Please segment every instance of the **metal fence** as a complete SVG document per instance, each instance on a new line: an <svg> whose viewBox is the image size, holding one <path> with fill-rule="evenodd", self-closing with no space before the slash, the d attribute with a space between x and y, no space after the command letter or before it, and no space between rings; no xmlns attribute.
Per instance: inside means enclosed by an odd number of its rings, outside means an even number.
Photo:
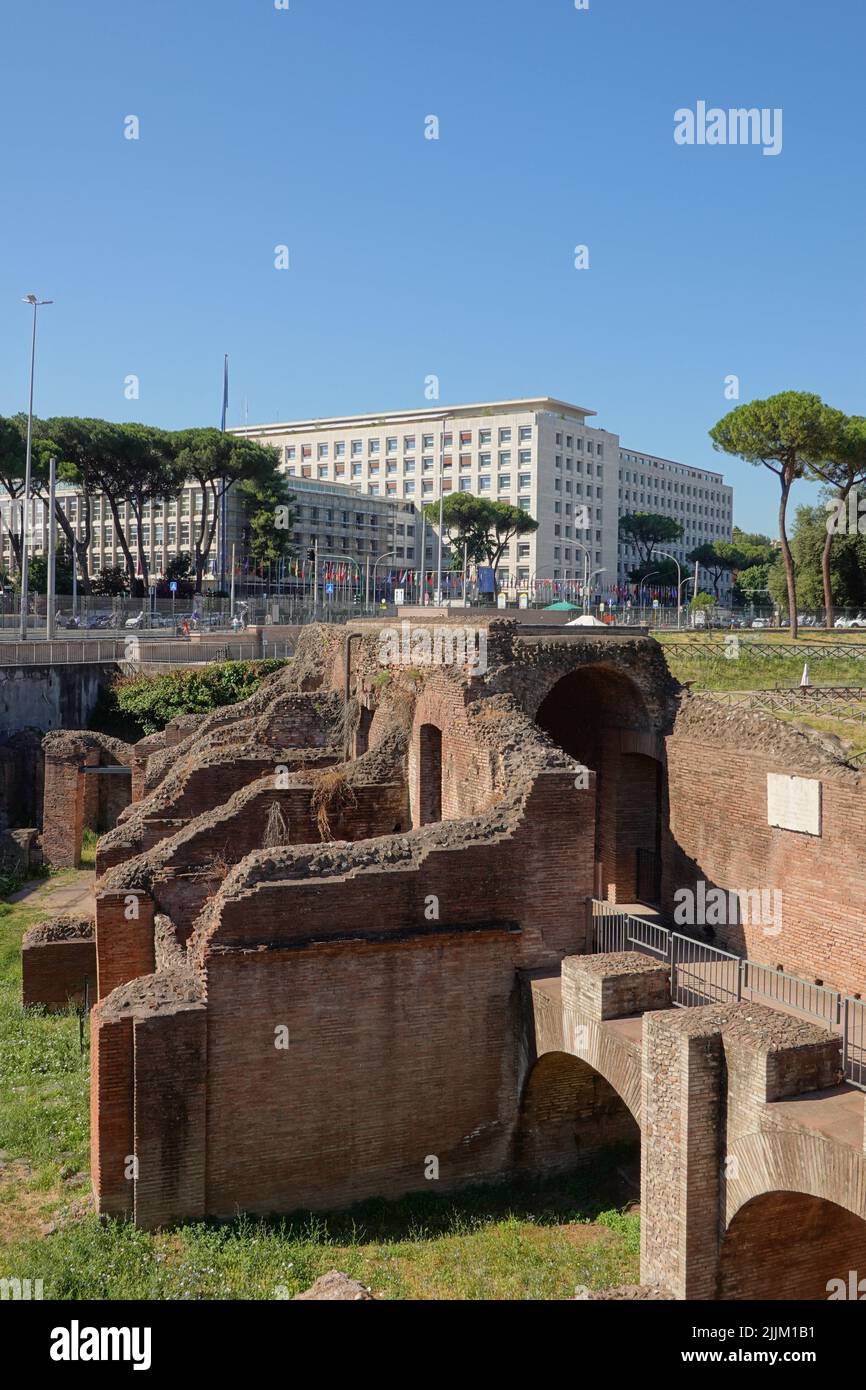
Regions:
<svg viewBox="0 0 866 1390"><path fill-rule="evenodd" d="M845 996L843 1003L842 1033L843 1039L843 1063L846 1077L854 1084L862 1089L866 1089L866 1001Z"/></svg>
<svg viewBox="0 0 866 1390"><path fill-rule="evenodd" d="M0 666L84 664L89 663L111 663L191 665L233 660L287 659L293 654L294 644L291 639L271 640L265 636L240 639L215 637L211 640L151 639L131 632L127 637L87 638L72 640L12 642L0 643Z"/></svg>
<svg viewBox="0 0 866 1390"><path fill-rule="evenodd" d="M851 1083L866 1091L866 1002L828 987L739 956L628 913L603 900L586 899L588 945L593 952L640 951L669 965L671 996L674 1007L690 1007L729 1002L756 1002L817 1021L841 1036L844 1074Z"/></svg>

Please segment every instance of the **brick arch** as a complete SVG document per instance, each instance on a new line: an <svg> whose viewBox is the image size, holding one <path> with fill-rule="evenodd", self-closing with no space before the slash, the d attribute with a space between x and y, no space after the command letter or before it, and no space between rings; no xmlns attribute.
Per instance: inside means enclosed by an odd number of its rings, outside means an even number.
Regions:
<svg viewBox="0 0 866 1390"><path fill-rule="evenodd" d="M756 1131L743 1136L729 1147L727 1154L723 1217L725 1228L729 1228L740 1210L754 1199L775 1191L787 1191L832 1202L866 1221L866 1154L858 1152L844 1144L831 1142L812 1133Z"/></svg>
<svg viewBox="0 0 866 1390"><path fill-rule="evenodd" d="M756 1195L740 1206L728 1226L720 1246L717 1297L721 1300L826 1300L831 1290L846 1290L853 1282L856 1297L860 1279L866 1290L866 1220L834 1201L797 1190L779 1189Z"/></svg>
<svg viewBox="0 0 866 1390"><path fill-rule="evenodd" d="M557 676L538 705L535 722L564 751L597 774L596 803L594 894L617 901L633 901L640 894L642 877L655 885L658 877L663 787L660 744L643 691L631 675L616 665L592 661ZM645 895L655 900L657 891L654 885Z"/></svg>
<svg viewBox="0 0 866 1390"><path fill-rule="evenodd" d="M569 1170L605 1148L620 1147L638 1149L640 1141L640 1129L630 1106L614 1084L598 1069L572 1053L561 1051L548 1051L538 1058L525 1083L519 1111L515 1159L518 1169L525 1172Z"/></svg>
<svg viewBox="0 0 866 1390"><path fill-rule="evenodd" d="M559 716L571 712L584 717L593 728L613 728L649 731L652 721L644 693L634 676L613 662L593 661L549 673L549 678L534 694L531 712L536 723L550 732L555 741L562 745L563 741L551 729L551 724L559 725Z"/></svg>

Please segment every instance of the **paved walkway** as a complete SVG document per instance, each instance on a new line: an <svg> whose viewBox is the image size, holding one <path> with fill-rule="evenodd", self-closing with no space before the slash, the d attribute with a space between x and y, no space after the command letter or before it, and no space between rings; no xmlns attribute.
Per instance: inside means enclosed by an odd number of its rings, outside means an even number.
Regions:
<svg viewBox="0 0 866 1390"><path fill-rule="evenodd" d="M63 870L59 876L45 880L36 880L9 898L9 902L24 902L29 907L44 909L45 918L65 914L95 916L94 886L96 875L93 869L74 870Z"/></svg>

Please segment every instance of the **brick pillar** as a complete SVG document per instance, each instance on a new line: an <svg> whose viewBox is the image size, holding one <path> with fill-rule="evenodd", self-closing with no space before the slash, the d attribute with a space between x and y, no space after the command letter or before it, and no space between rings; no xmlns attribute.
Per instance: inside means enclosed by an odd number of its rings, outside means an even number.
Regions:
<svg viewBox="0 0 866 1390"><path fill-rule="evenodd" d="M596 861L601 865L601 880L597 887L599 897L615 902L627 901L618 890L616 877L617 803L619 787L618 767L619 757L619 729L608 729L603 732L602 739L601 763L597 781L596 794L599 799L597 816L598 836L595 849Z"/></svg>
<svg viewBox="0 0 866 1390"><path fill-rule="evenodd" d="M98 1003L91 1012L91 1178L97 1213L117 1217L132 1217L134 1204L134 1189L129 1167L134 1151L133 1103L134 1073L132 1017L104 1017L104 1006Z"/></svg>
<svg viewBox="0 0 866 1390"><path fill-rule="evenodd" d="M721 1186L721 1088L723 1084L723 1054L720 1024L703 1009L646 1014L643 1021L642 1094L643 1142L641 1160L641 1283L665 1285L677 1299L714 1299L717 1295Z"/></svg>
<svg viewBox="0 0 866 1390"><path fill-rule="evenodd" d="M98 998L103 999L117 986L137 977L153 973L155 969L154 934L154 901L145 891L129 889L105 891L96 898L96 941Z"/></svg>
<svg viewBox="0 0 866 1390"><path fill-rule="evenodd" d="M134 1126L138 1175L135 1186L135 1224L150 1229L177 1221L202 1219L205 1214L206 1095L206 1005L172 1006L135 1018L134 1030L135 1078Z"/></svg>
<svg viewBox="0 0 866 1390"><path fill-rule="evenodd" d="M99 751L74 745L56 749L46 748L43 824L43 853L47 862L55 867L79 867L83 832L85 820L86 775L78 771L80 765L98 765Z"/></svg>
<svg viewBox="0 0 866 1390"><path fill-rule="evenodd" d="M131 802L135 803L141 800L145 794L145 783L147 767L148 753L133 751L131 766Z"/></svg>

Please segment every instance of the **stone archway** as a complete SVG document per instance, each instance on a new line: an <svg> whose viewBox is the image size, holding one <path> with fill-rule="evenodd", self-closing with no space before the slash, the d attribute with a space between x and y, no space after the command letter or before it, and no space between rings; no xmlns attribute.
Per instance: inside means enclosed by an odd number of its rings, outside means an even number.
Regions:
<svg viewBox="0 0 866 1390"><path fill-rule="evenodd" d="M559 678L539 704L535 721L562 749L596 774L596 853L594 895L623 903L636 900L640 891L651 901L657 894L662 794L662 769L658 743L642 693L630 677L610 666L588 665L573 670Z"/></svg>
<svg viewBox="0 0 866 1390"><path fill-rule="evenodd" d="M535 1063L524 1087L519 1116L515 1157L518 1170L529 1173L569 1171L605 1149L622 1149L625 1158L636 1159L640 1149L640 1129L627 1104L608 1080L585 1061L570 1053L552 1050L543 1054Z"/></svg>
<svg viewBox="0 0 866 1390"><path fill-rule="evenodd" d="M778 1190L755 1196L738 1209L729 1225L720 1246L718 1299L726 1300L827 1300L835 1290L836 1297L851 1297L861 1278L864 1282L860 1296L866 1297L866 1221L848 1209L829 1200L798 1191Z"/></svg>

